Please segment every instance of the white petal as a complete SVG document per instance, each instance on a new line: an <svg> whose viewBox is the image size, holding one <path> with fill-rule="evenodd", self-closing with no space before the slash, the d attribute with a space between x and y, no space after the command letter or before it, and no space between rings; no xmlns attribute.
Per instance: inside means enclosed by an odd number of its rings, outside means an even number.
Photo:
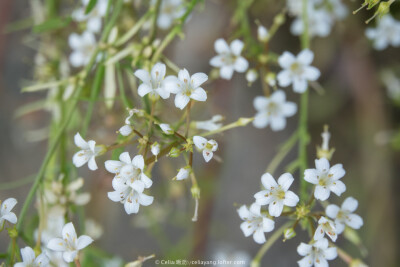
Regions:
<svg viewBox="0 0 400 267"><path fill-rule="evenodd" d="M132 132L133 131L132 126L128 125L126 125L122 126L119 130L119 133L124 136L129 136Z"/></svg>
<svg viewBox="0 0 400 267"><path fill-rule="evenodd" d="M75 67L80 67L84 65L85 65L86 59L86 57L82 52L78 51L73 51L69 57L69 60L72 66Z"/></svg>
<svg viewBox="0 0 400 267"><path fill-rule="evenodd" d="M55 251L64 251L66 250L66 246L64 240L60 238L53 238L48 242L47 247L48 248Z"/></svg>
<svg viewBox="0 0 400 267"><path fill-rule="evenodd" d="M330 168L329 173L330 174L332 175L332 179L336 180L342 178L345 174L345 170L343 168L342 164L336 164Z"/></svg>
<svg viewBox="0 0 400 267"><path fill-rule="evenodd" d="M265 188L266 189L271 190L272 187L276 188L278 185L275 180L270 173L266 173L262 175L261 180L262 183Z"/></svg>
<svg viewBox="0 0 400 267"><path fill-rule="evenodd" d="M34 263L39 267L44 266L42 267L48 266L50 262L49 263L49 259L45 253L40 254L35 260Z"/></svg>
<svg viewBox="0 0 400 267"><path fill-rule="evenodd" d="M283 201L278 201L276 200L269 204L269 212L271 216L278 217L281 215L283 208Z"/></svg>
<svg viewBox="0 0 400 267"><path fill-rule="evenodd" d="M315 81L319 78L321 73L320 72L317 68L310 66L308 67L306 67L303 74L305 78L306 79L310 81Z"/></svg>
<svg viewBox="0 0 400 267"><path fill-rule="evenodd" d="M256 203L259 205L266 205L270 204L273 199L273 198L266 189L255 194L254 197L256 199Z"/></svg>
<svg viewBox="0 0 400 267"><path fill-rule="evenodd" d="M142 155L138 155L133 158L132 163L135 168L139 168L137 169L143 170L144 166L144 159Z"/></svg>
<svg viewBox="0 0 400 267"><path fill-rule="evenodd" d="M327 216L333 219L335 219L336 218L338 213L340 209L337 205L331 204L326 207L326 211L325 211Z"/></svg>
<svg viewBox="0 0 400 267"><path fill-rule="evenodd" d="M253 103L254 108L258 111L265 111L269 104L270 103L269 98L262 96L258 96L254 98Z"/></svg>
<svg viewBox="0 0 400 267"><path fill-rule="evenodd" d="M339 196L344 192L346 191L346 187L344 183L342 181L338 180L339 181L335 181L334 184L332 184L329 188L332 192Z"/></svg>
<svg viewBox="0 0 400 267"><path fill-rule="evenodd" d="M88 162L88 166L90 170L94 170L93 171L98 169L98 167L96 163L95 158L93 155L92 158L91 156Z"/></svg>
<svg viewBox="0 0 400 267"><path fill-rule="evenodd" d="M239 217L243 220L247 220L250 216L250 215L249 211L245 205L242 205L237 211L239 215Z"/></svg>
<svg viewBox="0 0 400 267"><path fill-rule="evenodd" d="M315 267L329 267L329 266L326 259L322 257L318 258L318 262L316 259L314 262Z"/></svg>
<svg viewBox="0 0 400 267"><path fill-rule="evenodd" d="M17 222L17 218L15 214L16 213L10 212L6 214L1 216L1 220L5 220L13 224L16 224ZM1 227L1 222L0 225Z"/></svg>
<svg viewBox="0 0 400 267"><path fill-rule="evenodd" d="M258 113L257 113L252 123L253 123L253 126L260 129L260 128L264 128L267 127L270 121L269 122L269 117L267 112L260 112Z"/></svg>
<svg viewBox="0 0 400 267"><path fill-rule="evenodd" d="M311 256L307 256L303 258L297 262L299 266L300 267L311 267L313 264L313 260Z"/></svg>
<svg viewBox="0 0 400 267"><path fill-rule="evenodd" d="M105 167L108 172L113 173L118 173L120 170L122 166L122 163L120 161L112 160L107 160L105 163Z"/></svg>
<svg viewBox="0 0 400 267"><path fill-rule="evenodd" d="M166 68L165 64L159 63L158 63L154 65L151 71L151 76L153 80L158 81L164 78L164 77L166 73Z"/></svg>
<svg viewBox="0 0 400 267"><path fill-rule="evenodd" d="M315 162L316 169L322 172L326 172L329 171L330 167L329 161L325 158L320 158L322 159L316 159Z"/></svg>
<svg viewBox="0 0 400 267"><path fill-rule="evenodd" d="M31 247L25 247L20 250L23 262L27 264L32 263L35 259L35 253Z"/></svg>
<svg viewBox="0 0 400 267"><path fill-rule="evenodd" d="M357 208L358 206L358 202L355 198L351 197L347 197L342 204L341 208L350 212L354 212Z"/></svg>
<svg viewBox="0 0 400 267"><path fill-rule="evenodd" d="M144 83L139 86L138 91L139 96L143 97L153 91L153 89L147 84Z"/></svg>
<svg viewBox="0 0 400 267"><path fill-rule="evenodd" d="M240 227L245 236L247 237L254 233L254 229L253 225L246 221L246 222L241 223Z"/></svg>
<svg viewBox="0 0 400 267"><path fill-rule="evenodd" d="M359 229L363 224L363 220L359 215L355 214L349 214L346 220L346 224L350 227L354 229Z"/></svg>
<svg viewBox="0 0 400 267"><path fill-rule="evenodd" d="M135 71L134 75L144 83L146 84L150 84L151 80L149 72L145 70L141 69L140 69L136 71Z"/></svg>
<svg viewBox="0 0 400 267"><path fill-rule="evenodd" d="M140 194L139 197L139 203L144 206L148 206L152 204L154 199L154 197L153 196L149 196L145 194Z"/></svg>
<svg viewBox="0 0 400 267"><path fill-rule="evenodd" d="M278 58L278 62L281 67L285 69L290 68L290 67L296 59L292 53L286 51Z"/></svg>
<svg viewBox="0 0 400 267"><path fill-rule="evenodd" d="M77 240L77 249L80 250L86 247L91 244L94 240L90 237L86 235L84 235L80 236Z"/></svg>
<svg viewBox="0 0 400 267"><path fill-rule="evenodd" d="M220 70L220 74L221 78L228 80L230 80L232 78L234 70L234 67L229 65L230 66L222 66Z"/></svg>
<svg viewBox="0 0 400 267"><path fill-rule="evenodd" d="M112 192L108 192L107 195L109 199L115 202L120 202L122 200L121 197L121 193L118 191L114 191Z"/></svg>
<svg viewBox="0 0 400 267"><path fill-rule="evenodd" d="M268 218L263 218L263 232L271 232L274 228L275 224L274 221Z"/></svg>
<svg viewBox="0 0 400 267"><path fill-rule="evenodd" d="M91 17L87 22L87 29L92 32L96 33L100 32L102 25L101 17Z"/></svg>
<svg viewBox="0 0 400 267"><path fill-rule="evenodd" d="M76 232L74 227L72 223L72 222L65 224L62 230L62 235L63 239L72 240L76 239Z"/></svg>
<svg viewBox="0 0 400 267"><path fill-rule="evenodd" d="M271 129L274 131L278 131L283 130L286 126L286 119L284 117L272 116L271 115L270 121Z"/></svg>
<svg viewBox="0 0 400 267"><path fill-rule="evenodd" d="M200 86L205 82L208 80L208 76L204 73L196 73L191 76L191 81L194 89Z"/></svg>
<svg viewBox="0 0 400 267"><path fill-rule="evenodd" d="M237 40L232 41L230 45L230 49L234 55L239 56L241 53L243 49L244 45L245 44L241 41L236 39Z"/></svg>
<svg viewBox="0 0 400 267"><path fill-rule="evenodd" d="M230 52L230 48L227 43L224 39L220 38L221 39L216 40L214 44L215 51L220 54L223 53L228 53Z"/></svg>
<svg viewBox="0 0 400 267"><path fill-rule="evenodd" d="M314 195L316 199L323 201L329 198L330 194L330 190L324 187L317 185L315 189Z"/></svg>
<svg viewBox="0 0 400 267"><path fill-rule="evenodd" d="M235 71L240 72L238 73L242 73L245 72L248 68L249 64L247 60L243 57L238 57L235 62L234 67Z"/></svg>
<svg viewBox="0 0 400 267"><path fill-rule="evenodd" d="M331 247L324 250L324 255L327 260L332 260L336 258L337 256L337 249L335 247Z"/></svg>
<svg viewBox="0 0 400 267"><path fill-rule="evenodd" d="M292 83L292 79L290 71L286 70L283 70L278 73L277 78L279 85L280 86L285 87L291 84Z"/></svg>
<svg viewBox="0 0 400 267"><path fill-rule="evenodd" d="M306 169L304 173L304 179L308 182L312 184L318 184L318 180L317 176L319 175L319 171L318 171L315 169Z"/></svg>
<svg viewBox="0 0 400 267"><path fill-rule="evenodd" d="M289 173L283 173L278 179L278 184L281 185L282 189L285 191L287 191L290 187L294 180L293 176Z"/></svg>
<svg viewBox="0 0 400 267"><path fill-rule="evenodd" d="M253 235L253 238L256 243L261 244L265 243L266 239L265 240L265 235L262 228L257 228Z"/></svg>
<svg viewBox="0 0 400 267"><path fill-rule="evenodd" d="M285 194L284 205L291 207L295 207L299 201L299 197L293 192L291 191L287 191Z"/></svg>
<svg viewBox="0 0 400 267"><path fill-rule="evenodd" d="M278 90L272 93L270 98L271 100L272 101L276 103L284 103L286 99L286 95L285 95L284 91L280 90Z"/></svg>
<svg viewBox="0 0 400 267"><path fill-rule="evenodd" d="M178 85L180 84L180 82L176 76L169 76L164 79L164 89L170 92L171 93L177 94L178 93L182 90L181 89Z"/></svg>
<svg viewBox="0 0 400 267"><path fill-rule="evenodd" d="M183 94L180 93L176 95L175 100L175 105L176 107L181 109L185 108L188 103L189 103L190 99L189 97Z"/></svg>
<svg viewBox="0 0 400 267"><path fill-rule="evenodd" d="M203 150L205 147L207 143L207 139L203 137L199 136L194 136L193 138L193 142L198 149Z"/></svg>
<svg viewBox="0 0 400 267"><path fill-rule="evenodd" d="M323 230L321 225L319 225L315 231L313 239L315 240L319 240L323 239L323 238L325 234L324 230Z"/></svg>
<svg viewBox="0 0 400 267"><path fill-rule="evenodd" d="M124 152L120 154L119 158L121 162L127 164L131 164L131 159L128 152Z"/></svg>
<svg viewBox="0 0 400 267"><path fill-rule="evenodd" d="M224 56L217 55L210 59L209 63L211 66L219 68L225 65L224 59L223 61Z"/></svg>
<svg viewBox="0 0 400 267"><path fill-rule="evenodd" d="M2 213L2 214L10 212L15 206L17 204L17 200L14 198L10 198L6 199L3 203L2 201L1 210L0 212Z"/></svg>
<svg viewBox="0 0 400 267"><path fill-rule="evenodd" d="M204 158L206 162L209 162L212 158L213 156L213 152L207 150L203 150L203 154L202 152Z"/></svg>
<svg viewBox="0 0 400 267"><path fill-rule="evenodd" d="M144 190L145 185L144 184L142 181L137 180L135 181L130 185L131 187L131 188L140 193L142 193Z"/></svg>
<svg viewBox="0 0 400 267"><path fill-rule="evenodd" d="M87 142L83 139L79 133L75 133L77 134L74 137L74 139L75 145L84 150L87 149L89 149L89 146Z"/></svg>
<svg viewBox="0 0 400 267"><path fill-rule="evenodd" d="M190 75L188 71L186 70L188 69L182 69L184 70L180 70L178 74L178 76L179 80L183 81L188 80L186 81L190 81Z"/></svg>
<svg viewBox="0 0 400 267"><path fill-rule="evenodd" d="M312 63L314 56L313 52L312 51L308 49L303 49L297 56L297 60L301 63L305 65L310 65Z"/></svg>
<svg viewBox="0 0 400 267"><path fill-rule="evenodd" d="M307 89L307 81L304 79L300 77L295 77L293 80L293 91L297 93L304 93Z"/></svg>
<svg viewBox="0 0 400 267"><path fill-rule="evenodd" d="M143 173L141 175L141 181L144 183L145 187L145 188L149 188L151 187L153 183L152 180Z"/></svg>
<svg viewBox="0 0 400 267"><path fill-rule="evenodd" d="M161 87L155 90L158 95L162 98L164 99L168 99L170 96L170 91L167 90L163 87Z"/></svg>
<svg viewBox="0 0 400 267"><path fill-rule="evenodd" d="M258 216L261 216L261 206L256 203L254 203L250 205L250 207L249 211L254 214Z"/></svg>
<svg viewBox="0 0 400 267"><path fill-rule="evenodd" d="M285 117L289 117L295 115L297 111L297 105L295 103L291 102L287 102L283 104L282 108L282 112Z"/></svg>
<svg viewBox="0 0 400 267"><path fill-rule="evenodd" d="M131 202L127 201L124 204L124 208L127 214L138 213L139 209L139 204L134 201Z"/></svg>
<svg viewBox="0 0 400 267"><path fill-rule="evenodd" d="M82 150L83 151L78 151L78 152L74 154L73 159L73 164L77 167L79 168L80 167L87 163L89 160L90 159L87 153L86 153Z"/></svg>
<svg viewBox="0 0 400 267"><path fill-rule="evenodd" d="M205 90L202 88L200 87L196 89L191 93L190 98L191 98L198 101L206 101L207 99L207 94Z"/></svg>
<svg viewBox="0 0 400 267"><path fill-rule="evenodd" d="M339 234L343 233L343 232L345 228L345 224L342 223L337 220L335 220L335 224L336 234L338 234L339 236Z"/></svg>
<svg viewBox="0 0 400 267"><path fill-rule="evenodd" d="M63 253L63 259L67 262L73 262L77 255L77 251L66 251L64 252Z"/></svg>
<svg viewBox="0 0 400 267"><path fill-rule="evenodd" d="M312 246L308 244L302 242L297 248L297 251L300 256L304 256L308 255L311 251L312 250Z"/></svg>

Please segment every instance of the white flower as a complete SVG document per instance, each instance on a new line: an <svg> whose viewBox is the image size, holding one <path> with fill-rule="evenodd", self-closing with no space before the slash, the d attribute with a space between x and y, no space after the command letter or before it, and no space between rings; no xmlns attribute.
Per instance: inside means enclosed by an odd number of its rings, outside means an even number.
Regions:
<svg viewBox="0 0 400 267"><path fill-rule="evenodd" d="M342 233L344 230L346 225L354 229L359 229L363 224L363 219L359 215L352 213L357 209L358 201L352 197L349 197L345 199L340 208L336 205L332 204L327 206L326 211L327 216L335 220L336 230L338 234Z"/></svg>
<svg viewBox="0 0 400 267"><path fill-rule="evenodd" d="M74 154L73 159L73 163L76 167L80 167L87 163L90 170L95 170L98 168L95 159L96 156L101 152L102 148L98 146L96 146L96 142L92 140L90 140L87 142L83 139L79 133L77 133L74 137L75 145L79 147L81 150Z"/></svg>
<svg viewBox="0 0 400 267"><path fill-rule="evenodd" d="M180 168L176 177L176 180L183 180L188 178L190 173L190 166L186 166L188 167Z"/></svg>
<svg viewBox="0 0 400 267"><path fill-rule="evenodd" d="M151 147L151 151L154 156L157 156L160 152L160 145L156 142L152 144Z"/></svg>
<svg viewBox="0 0 400 267"><path fill-rule="evenodd" d="M249 209L244 205L237 210L240 217L244 222L240 226L241 229L246 237L253 235L253 238L256 243L261 244L266 241L265 237L264 232L271 232L274 228L274 221L268 218L265 214L261 214L261 208L257 203L253 203Z"/></svg>
<svg viewBox="0 0 400 267"><path fill-rule="evenodd" d="M241 73L245 72L248 68L248 62L245 58L240 55L242 51L244 46L243 42L239 40L235 40L231 42L230 47L225 40L221 38L215 41L214 46L215 50L219 55L213 57L210 61L210 65L214 67L220 68L220 74L221 78L228 80L232 78L233 72L236 71Z"/></svg>
<svg viewBox="0 0 400 267"><path fill-rule="evenodd" d="M302 93L306 91L307 87L307 81L314 81L318 79L320 75L320 71L316 68L310 65L313 60L314 56L313 52L307 49L305 49L299 53L296 58L292 53L285 51L278 59L278 64L284 69L278 74L277 78L280 86L286 87L293 83L293 90L298 93Z"/></svg>
<svg viewBox="0 0 400 267"><path fill-rule="evenodd" d="M138 90L138 94L142 97L150 93L150 97L157 100L159 96L164 99L169 98L170 92L165 89L164 84L164 79L166 72L166 68L165 64L158 63L153 66L150 74L148 71L141 69L137 70L134 74L136 77L140 79L143 83L139 86Z"/></svg>
<svg viewBox="0 0 400 267"><path fill-rule="evenodd" d="M144 194L143 192L145 188L150 188L153 182L143 173L144 165L144 161L143 156L139 155L136 156L131 160L128 152L124 152L119 157L120 161L111 160L105 161L105 167L109 172L117 174L112 181L112 185L115 191L111 192L108 192L108 196L112 201L124 204L125 211L129 214L139 212L139 205L147 206L153 203L153 197Z"/></svg>
<svg viewBox="0 0 400 267"><path fill-rule="evenodd" d="M15 214L16 213L11 212L11 211L17 203L17 200L14 198L8 198L3 202L1 203L0 212L0 229L2 229L4 225L4 222L7 221L13 224L16 224L17 222L17 218Z"/></svg>
<svg viewBox="0 0 400 267"><path fill-rule="evenodd" d="M206 162L208 162L212 159L213 155L213 151L214 152L218 149L218 145L216 141L214 140L207 140L206 138L199 136L194 136L193 139L193 141L196 147L203 152L203 156Z"/></svg>
<svg viewBox="0 0 400 267"><path fill-rule="evenodd" d="M72 33L69 37L69 44L72 50L73 50L69 58L70 62L73 67L80 67L84 66L89 63L91 57L94 51L96 46L96 42L95 37L91 32L86 31L81 35L75 34L77 33Z"/></svg>
<svg viewBox="0 0 400 267"><path fill-rule="evenodd" d="M186 10L184 3L184 1L180 0L162 0L160 7L159 15L157 19L157 26L162 29L167 29L171 27L175 19L177 19L183 16ZM152 1L153 5L154 5L156 1L154 0Z"/></svg>
<svg viewBox="0 0 400 267"><path fill-rule="evenodd" d="M343 168L342 164L337 164L331 167L330 166L329 162L325 157L320 159L316 159L315 162L316 169L309 169L305 170L304 175L304 179L308 182L316 185L314 196L317 199L323 201L329 198L331 191L339 196L346 190L346 186L343 182L339 180L345 175L345 171Z"/></svg>
<svg viewBox="0 0 400 267"><path fill-rule="evenodd" d="M87 219L86 221L85 219L85 224L86 234L95 240L99 239L103 234L104 231L103 230L102 226L97 222L92 219Z"/></svg>
<svg viewBox="0 0 400 267"><path fill-rule="evenodd" d="M51 208L50 208L48 212L46 212L41 231L40 239L42 244L46 244L53 238L57 236L61 232L63 227L65 223L65 214L66 210L64 208L60 208L60 206L55 206ZM35 240L37 241L39 237L39 229L36 229L34 233ZM50 257L53 255L47 255Z"/></svg>
<svg viewBox="0 0 400 267"><path fill-rule="evenodd" d="M376 28L368 28L366 31L366 37L374 42L374 48L377 50L382 50L386 48L390 45L394 47L400 47L400 21L396 20L390 15L384 15L378 22Z"/></svg>
<svg viewBox="0 0 400 267"><path fill-rule="evenodd" d="M223 123L218 123L224 119L223 116L219 115L214 115L210 120L202 121L197 121L193 122L195 126L195 128L204 130L209 131L213 131L218 129L222 127Z"/></svg>
<svg viewBox="0 0 400 267"><path fill-rule="evenodd" d="M108 2L107 0L97 0L97 2L89 14L85 14L86 8L89 3L90 0L82 0L82 2L84 6L76 10L72 13L72 18L78 22L82 22L86 21L87 23L87 30L91 32L97 33L101 31L100 30L102 26L102 19L105 15L107 10Z"/></svg>
<svg viewBox="0 0 400 267"><path fill-rule="evenodd" d="M256 81L258 77L258 72L254 69L249 69L246 74L246 79L248 82L250 84Z"/></svg>
<svg viewBox="0 0 400 267"><path fill-rule="evenodd" d="M89 202L91 197L89 192L85 192L81 193L77 191L84 186L84 179L80 177L72 181L68 184L64 186L63 179L64 175L60 175L59 179L50 183L50 188L45 188L44 193L45 199L49 204L60 205L64 209L71 203L81 206L85 205Z"/></svg>
<svg viewBox="0 0 400 267"><path fill-rule="evenodd" d="M321 216L318 222L318 226L314 234L314 240L319 240L323 238L325 234L329 236L332 241L335 242L337 238L337 234L335 224L330 220L323 216Z"/></svg>
<svg viewBox="0 0 400 267"><path fill-rule="evenodd" d="M300 267L309 267L313 266L320 267L329 267L327 260L334 260L337 256L337 251L335 247L328 247L328 239L324 238L319 240L312 244L308 244L302 243L298 246L297 251L300 255L305 257L298 262Z"/></svg>
<svg viewBox="0 0 400 267"><path fill-rule="evenodd" d="M42 253L36 257L35 254L34 250L30 247L26 247L21 249L21 254L22 260L23 262L16 263L13 267L44 267L49 266L49 260L47 256L43 253Z"/></svg>
<svg viewBox="0 0 400 267"><path fill-rule="evenodd" d="M125 136L129 136L133 131L133 126L131 126L131 124L130 120L133 115L140 112L139 110L135 109L129 109L129 114L127 118L125 120L125 125L120 128L118 132L122 135Z"/></svg>
<svg viewBox="0 0 400 267"><path fill-rule="evenodd" d="M264 128L270 125L272 130L275 131L283 130L286 125L286 117L292 116L296 113L297 109L297 105L295 103L284 100L286 99L285 93L281 90L276 90L278 91L273 92L270 97L258 96L254 99L253 103L254 107L257 111L253 123L254 127L259 128Z"/></svg>
<svg viewBox="0 0 400 267"><path fill-rule="evenodd" d="M268 31L264 26L260 25L259 24L257 31L257 37L260 42L264 42L268 41L269 35Z"/></svg>
<svg viewBox="0 0 400 267"><path fill-rule="evenodd" d="M178 77L174 76L169 76L165 79L165 83L166 89L172 93L176 94L175 101L175 106L182 109L188 104L191 99L198 101L206 101L207 97L206 91L200 87L202 84L208 80L208 76L204 73L195 73L191 77L187 69L179 70Z"/></svg>
<svg viewBox="0 0 400 267"><path fill-rule="evenodd" d="M308 15L308 31L310 36L312 37L314 36L325 37L329 35L332 29L333 23L334 22L331 15L325 10L321 9L309 8ZM294 20L292 24L290 29L292 34L298 36L302 34L304 30L304 22L300 15L299 17Z"/></svg>
<svg viewBox="0 0 400 267"><path fill-rule="evenodd" d="M169 124L161 123L163 124L159 124L160 127L164 134L169 135L170 135L174 134L174 130L171 128Z"/></svg>
<svg viewBox="0 0 400 267"><path fill-rule="evenodd" d="M72 222L65 224L62 230L62 238L55 238L51 239L47 245L48 248L55 251L63 252L63 257L66 262L73 262L78 256L78 252L93 242L93 240L90 236L83 235L77 238L76 232Z"/></svg>
<svg viewBox="0 0 400 267"><path fill-rule="evenodd" d="M292 183L293 183L294 179L290 173L282 174L279 178L277 183L270 173L266 173L261 176L261 181L265 189L259 192L254 195L257 204L262 205L269 205L269 214L272 216L277 217L281 215L284 205L291 207L295 207L299 200L298 196L293 192L288 190Z"/></svg>

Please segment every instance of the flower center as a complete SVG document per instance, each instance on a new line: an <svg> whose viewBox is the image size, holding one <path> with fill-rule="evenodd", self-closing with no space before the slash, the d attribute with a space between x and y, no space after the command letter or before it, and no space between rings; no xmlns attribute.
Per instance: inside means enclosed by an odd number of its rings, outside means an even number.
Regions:
<svg viewBox="0 0 400 267"><path fill-rule="evenodd" d="M294 62L290 67L290 69L293 73L297 75L301 75L303 73L303 69L301 64L297 62Z"/></svg>

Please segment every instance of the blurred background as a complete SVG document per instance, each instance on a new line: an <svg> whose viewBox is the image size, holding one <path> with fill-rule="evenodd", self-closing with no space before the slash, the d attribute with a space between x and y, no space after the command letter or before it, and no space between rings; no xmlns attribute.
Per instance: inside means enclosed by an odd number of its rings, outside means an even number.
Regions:
<svg viewBox="0 0 400 267"><path fill-rule="evenodd" d="M309 166L314 167L315 147L321 144L321 134L324 124L328 124L332 136L330 145L337 149L331 162L342 163L347 173L343 180L348 187L343 197L352 196L359 200L358 214L364 218L364 225L358 232L368 253L364 261L371 266L399 266L399 189L400 157L395 137L400 130L400 106L389 96L381 77L382 69L399 70L400 48L389 48L380 52L374 51L364 34L366 27L364 21L372 15L372 11L362 11L355 15L349 14L345 20L336 23L329 37L317 37L312 40L311 47L315 54L314 64L323 74L319 80L325 91L321 94L311 90L309 105L309 119L310 143L308 147ZM282 132L272 132L269 128L260 130L250 126L234 129L214 138L220 143L217 155L223 159L222 164L215 161L206 165L199 154L195 154L194 167L202 190L198 223L191 222L194 203L191 197L189 184L170 182L177 168L169 159L160 160L153 173L154 185L150 194L156 197L152 206L141 208L140 214L128 216L120 204L111 202L106 195L111 189L111 176L102 166L105 157L98 160L99 171L87 172L87 167L79 169L79 175L85 178L85 190L92 193L91 201L85 208L85 214L101 224L104 233L94 245L127 261L154 253L160 258L178 258L213 259L217 253L234 256L240 253L251 259L261 247L250 238L245 238L239 227L241 221L236 212L238 205L252 203L254 193L259 191L260 178L279 147L297 127L298 116L288 119L288 127ZM21 117L16 117L19 107L47 97L45 93L21 93L22 84L33 79L35 51L27 44L34 33L29 29L10 31L9 25L30 16L30 6L25 0L1 0L0 6L0 114L0 199L15 197L20 202L14 210L19 211L46 152L45 130L51 115L45 111L33 112ZM216 39L229 37L235 26L231 21L234 10L233 1L210 1L196 10L185 26L185 39L174 41L167 51L167 56L180 67L185 67L192 73L210 71L209 59L215 55L213 44ZM252 103L254 96L263 95L260 80L249 87L243 74L235 73L231 81L217 80L206 86L209 96L207 103L196 105L193 114L194 120L206 120L215 114L224 115L226 124L240 117L252 117L255 113ZM115 133L125 118L124 110L117 106L110 112L100 107L88 135L101 143L109 143L108 137ZM277 241L265 256L262 266L293 266L300 257L295 250L298 244L309 239L299 231L295 238L285 242ZM288 50L296 54L300 51L300 40L290 34L291 19L289 18L271 42L270 50L278 54ZM268 1L255 1L249 13L250 21L258 19L266 28L285 4ZM338 244L356 258L362 258L359 248L340 237ZM284 172L284 166L296 158L297 152L295 148L276 172L276 176ZM0 253L5 252L9 239L3 231L0 235ZM299 95L286 88L289 100L299 103ZM362 1L347 2L349 11L357 9ZM331 262L331 266L345 266L339 258ZM391 9L395 17L400 18L398 5ZM331 201L340 205L343 198L334 197ZM295 173L295 188L299 186L299 174ZM256 24L252 22L253 34L256 35ZM276 223L281 224L283 220L277 218Z"/></svg>

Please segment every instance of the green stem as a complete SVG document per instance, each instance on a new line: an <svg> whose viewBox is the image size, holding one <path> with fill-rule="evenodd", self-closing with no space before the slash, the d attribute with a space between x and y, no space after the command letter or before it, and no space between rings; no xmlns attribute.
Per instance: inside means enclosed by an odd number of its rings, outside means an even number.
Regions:
<svg viewBox="0 0 400 267"><path fill-rule="evenodd" d="M265 244L259 250L254 258L251 263L251 267L256 267L260 266L260 262L263 257L265 254L279 238L283 233L283 232L286 228L290 226L291 222L288 222L284 224L270 236Z"/></svg>

